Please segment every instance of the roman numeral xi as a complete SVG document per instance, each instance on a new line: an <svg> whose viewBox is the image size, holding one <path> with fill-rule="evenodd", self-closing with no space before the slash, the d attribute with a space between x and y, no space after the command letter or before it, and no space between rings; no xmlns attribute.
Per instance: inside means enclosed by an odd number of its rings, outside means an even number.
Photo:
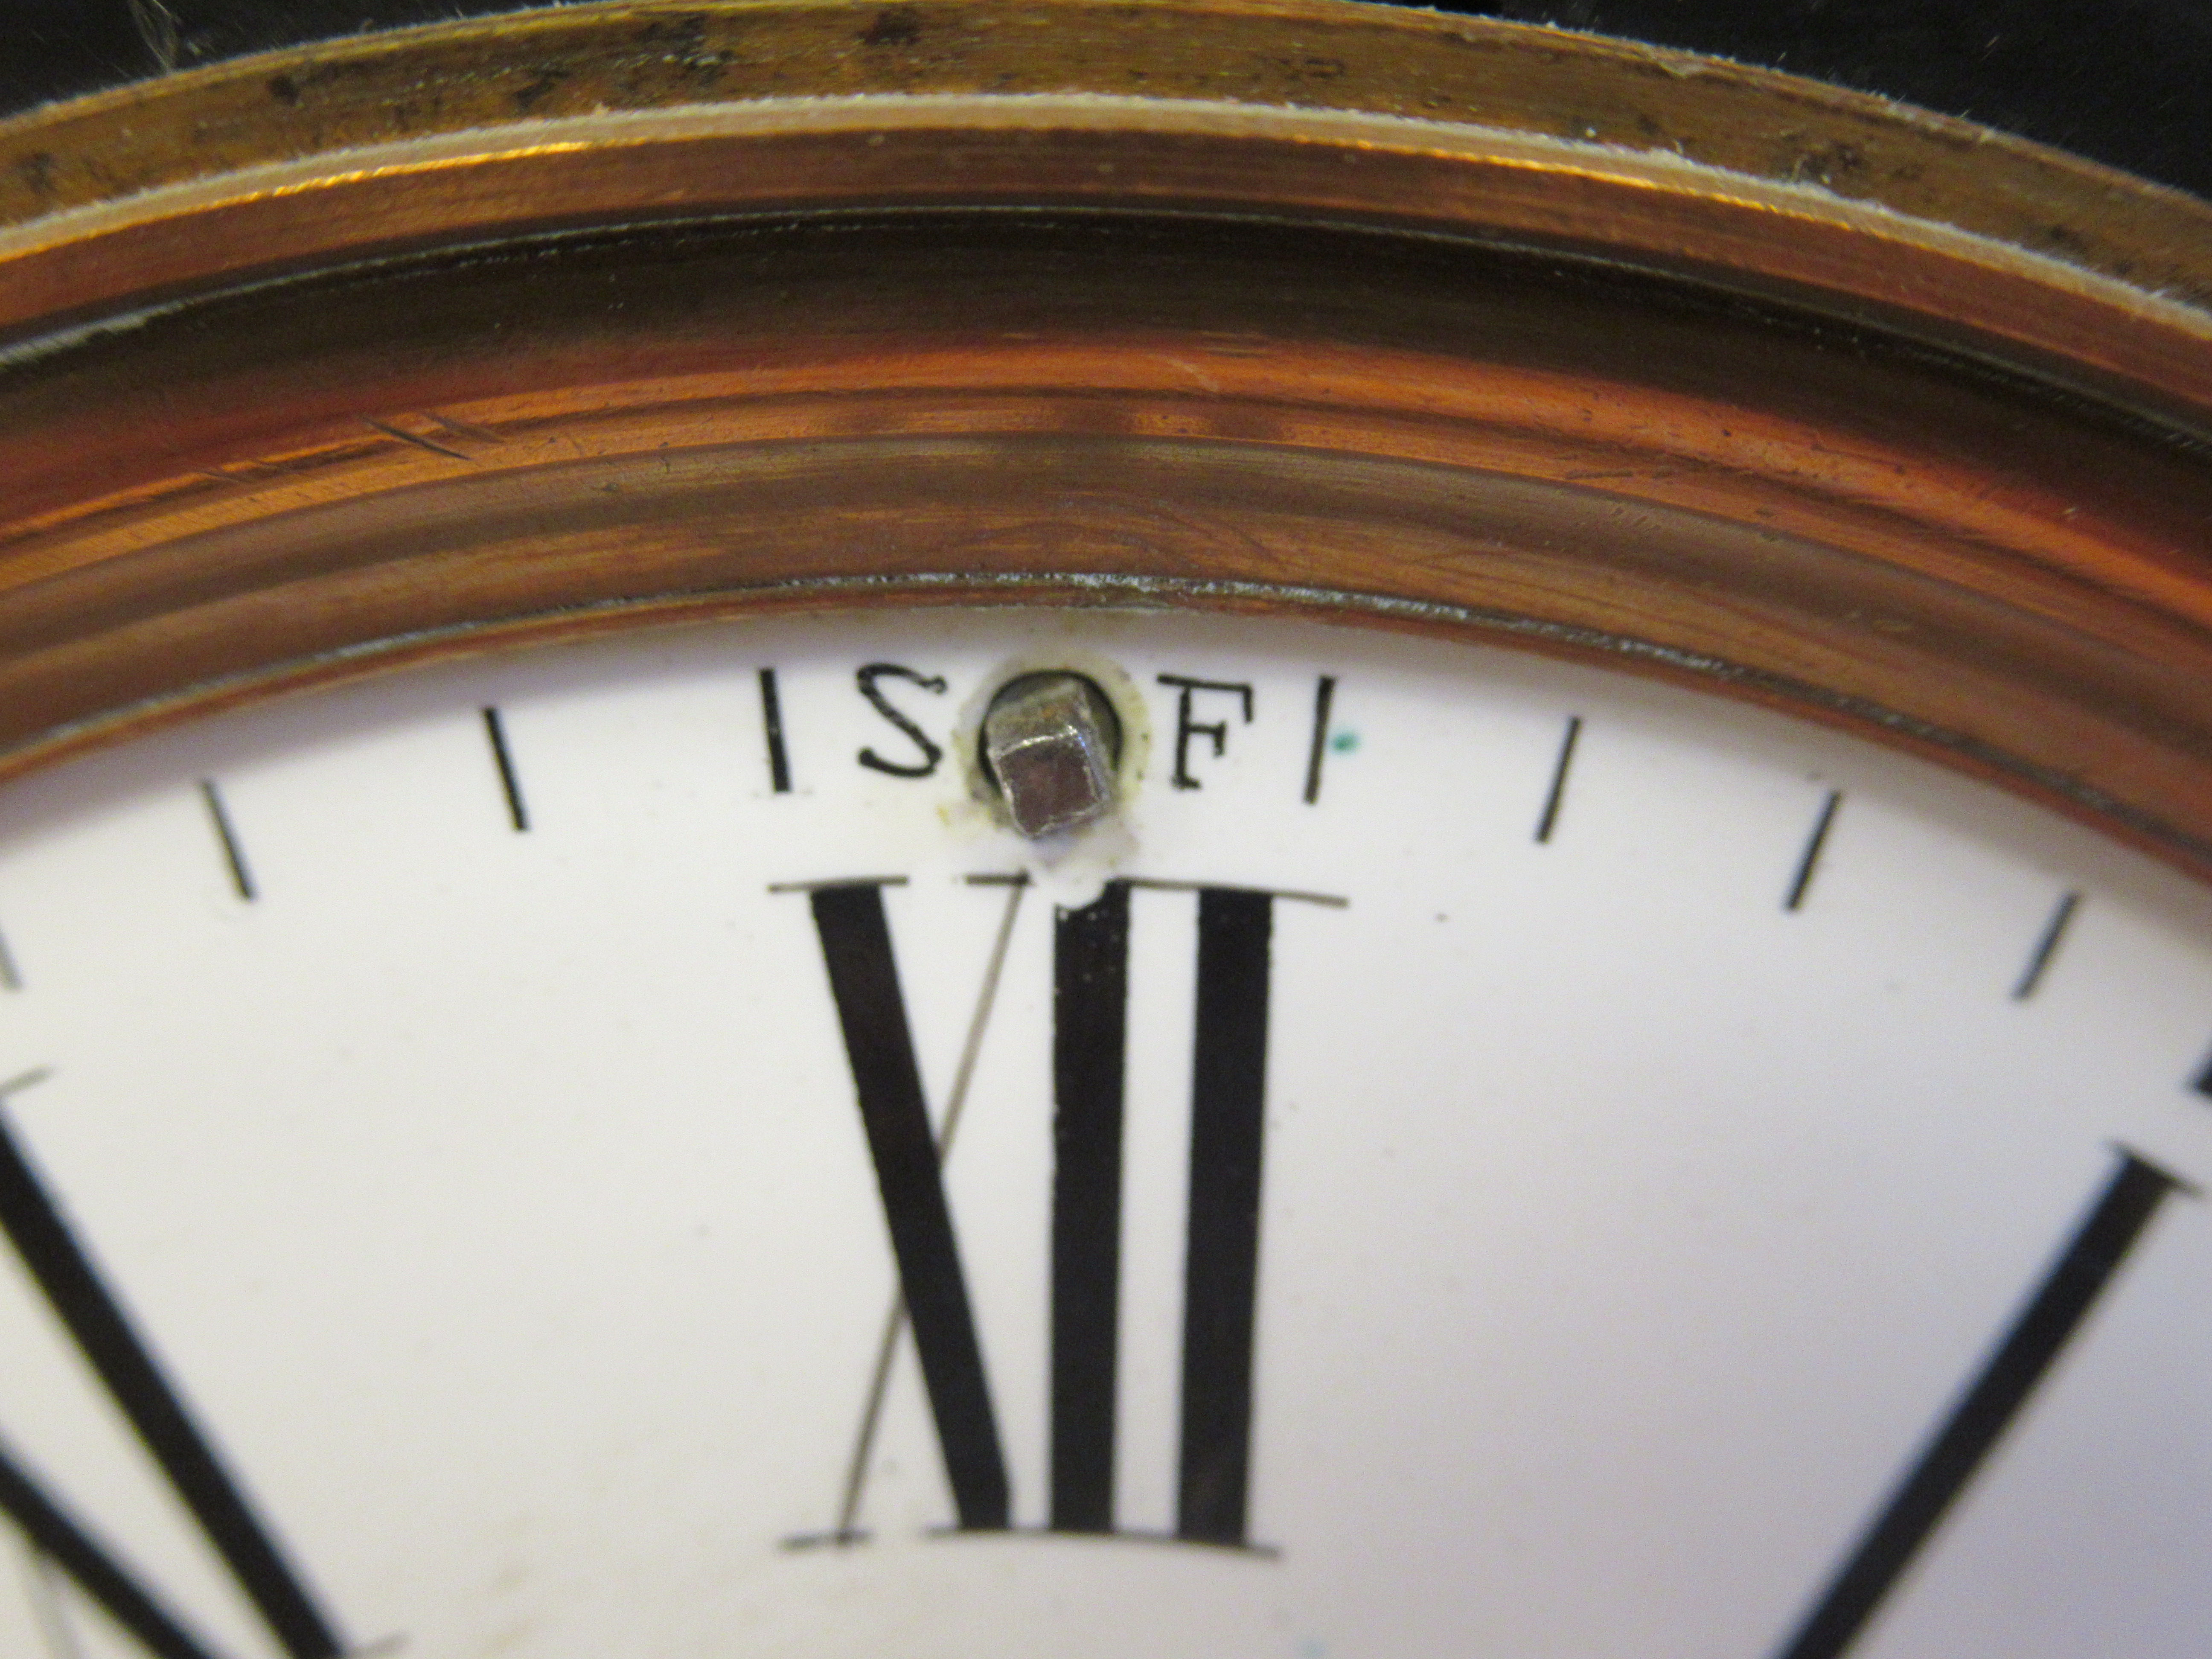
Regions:
<svg viewBox="0 0 2212 1659"><path fill-rule="evenodd" d="M1246 1543L1271 940L1275 894L1200 886L1182 1340L1177 1538L1235 1547ZM1131 881L1113 881L1091 905L1056 912L1054 951L1054 1166L1051 1234L1049 1529L1095 1534L1113 1532L1124 1085ZM1008 1528L1009 1492L1004 1458L886 923L880 881L813 887L810 896L939 1445L962 1530Z"/></svg>
<svg viewBox="0 0 2212 1659"><path fill-rule="evenodd" d="M253 1509L68 1223L0 1111L0 1229L211 1546L289 1659L339 1659L345 1646L268 1526ZM35 1548L155 1659L217 1659L216 1651L173 1611L139 1572L81 1522L5 1443L0 1443L0 1509ZM0 1086L0 1098L45 1076L39 1072Z"/></svg>

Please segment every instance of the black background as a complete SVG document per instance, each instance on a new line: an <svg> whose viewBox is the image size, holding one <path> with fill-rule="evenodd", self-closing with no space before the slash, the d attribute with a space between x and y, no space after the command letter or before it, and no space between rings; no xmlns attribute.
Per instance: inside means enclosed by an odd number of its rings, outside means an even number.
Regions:
<svg viewBox="0 0 2212 1659"><path fill-rule="evenodd" d="M1440 8L1626 36L1808 75L2008 129L2212 198L2212 0L1493 0ZM0 0L0 112L160 72L165 58L179 67L333 35L517 9L513 0Z"/></svg>

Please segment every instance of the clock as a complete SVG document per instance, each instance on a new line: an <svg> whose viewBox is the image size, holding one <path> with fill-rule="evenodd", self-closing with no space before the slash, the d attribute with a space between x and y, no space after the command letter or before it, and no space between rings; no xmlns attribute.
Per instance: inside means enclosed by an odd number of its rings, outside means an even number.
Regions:
<svg viewBox="0 0 2212 1659"><path fill-rule="evenodd" d="M1562 32L1342 3L767 3L570 7L246 58L18 116L0 134L0 1508L20 1562L0 1601L8 1652L193 1658L779 1653L1881 1655L2196 1651L2212 1523L2212 909L2204 570L2212 220L2194 200L2022 140L1762 70Z"/></svg>

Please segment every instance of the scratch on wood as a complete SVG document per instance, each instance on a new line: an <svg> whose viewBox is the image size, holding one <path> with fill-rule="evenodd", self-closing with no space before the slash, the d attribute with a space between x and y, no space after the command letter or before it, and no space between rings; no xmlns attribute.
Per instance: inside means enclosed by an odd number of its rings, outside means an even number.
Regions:
<svg viewBox="0 0 2212 1659"><path fill-rule="evenodd" d="M181 46L181 33L178 18L164 0L128 0L130 15L137 31L164 74L173 72L178 68Z"/></svg>
<svg viewBox="0 0 2212 1659"><path fill-rule="evenodd" d="M450 459L465 461L472 459L465 453L439 443L432 440L372 417L361 416L364 424L390 437Z"/></svg>
<svg viewBox="0 0 2212 1659"><path fill-rule="evenodd" d="M500 445L507 441L499 433L431 410L424 416L450 435L489 445Z"/></svg>

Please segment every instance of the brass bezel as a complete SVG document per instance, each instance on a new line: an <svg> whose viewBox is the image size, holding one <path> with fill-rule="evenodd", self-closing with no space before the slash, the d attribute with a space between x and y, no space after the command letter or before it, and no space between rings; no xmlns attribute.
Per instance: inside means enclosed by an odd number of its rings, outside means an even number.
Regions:
<svg viewBox="0 0 2212 1659"><path fill-rule="evenodd" d="M585 6L275 53L33 112L0 128L0 776L210 708L436 655L678 617L891 603L1123 603L1286 611L1529 645L1747 696L1938 757L2212 876L2212 209L2049 149L1790 77L1559 32L1329 1L763 3Z"/></svg>

